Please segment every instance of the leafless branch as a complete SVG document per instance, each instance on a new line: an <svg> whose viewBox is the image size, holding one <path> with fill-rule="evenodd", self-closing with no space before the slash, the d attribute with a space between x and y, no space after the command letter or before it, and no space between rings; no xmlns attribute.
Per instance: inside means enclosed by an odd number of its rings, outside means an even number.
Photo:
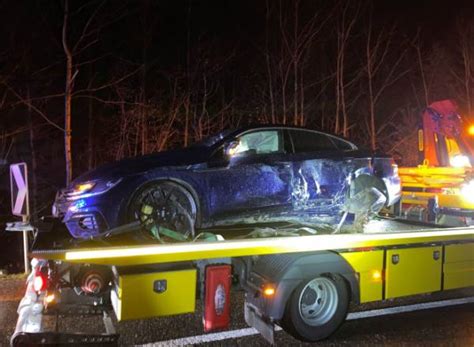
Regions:
<svg viewBox="0 0 474 347"><path fill-rule="evenodd" d="M25 105L29 107L33 110L45 120L46 122L59 130L64 131L64 129L60 126L54 122L43 112L39 109L27 99L24 98L5 82L2 82L3 85L15 96Z"/></svg>

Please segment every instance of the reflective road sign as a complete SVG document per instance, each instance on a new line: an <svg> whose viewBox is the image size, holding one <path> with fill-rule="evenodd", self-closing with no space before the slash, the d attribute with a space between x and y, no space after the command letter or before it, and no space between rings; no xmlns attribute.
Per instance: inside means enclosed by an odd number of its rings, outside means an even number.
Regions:
<svg viewBox="0 0 474 347"><path fill-rule="evenodd" d="M29 216L29 201L28 186L27 171L27 167L26 163L19 163L10 165L10 176L11 194L11 198L12 214L19 216Z"/></svg>

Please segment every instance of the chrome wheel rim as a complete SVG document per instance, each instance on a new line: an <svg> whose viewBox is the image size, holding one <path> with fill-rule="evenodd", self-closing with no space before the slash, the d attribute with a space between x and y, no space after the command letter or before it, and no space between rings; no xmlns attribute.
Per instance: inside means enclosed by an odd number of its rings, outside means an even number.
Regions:
<svg viewBox="0 0 474 347"><path fill-rule="evenodd" d="M335 314L338 304L338 298L337 289L334 283L329 278L319 277L308 282L303 289L299 297L298 304L299 314L305 323L312 326L319 326L328 322Z"/></svg>

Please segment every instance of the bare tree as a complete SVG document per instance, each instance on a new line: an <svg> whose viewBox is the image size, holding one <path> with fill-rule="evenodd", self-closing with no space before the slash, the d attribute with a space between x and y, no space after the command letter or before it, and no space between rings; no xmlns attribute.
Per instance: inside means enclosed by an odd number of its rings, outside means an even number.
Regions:
<svg viewBox="0 0 474 347"><path fill-rule="evenodd" d="M359 74L356 73L354 78L349 82L346 82L345 77L345 59L348 42L357 19L361 5L357 3L356 8L352 10L350 1L344 1L342 11L336 20L337 42L336 75L336 100L335 123L334 132L337 134L342 133L343 137L348 137L349 123L346 96L347 86L353 84ZM341 127L339 114L342 113L342 127Z"/></svg>
<svg viewBox="0 0 474 347"><path fill-rule="evenodd" d="M75 89L75 82L81 68L94 63L105 57L105 55L86 59L82 58L85 52L95 45L100 41L99 35L102 29L114 22L119 20L127 14L108 13L109 17L99 19L98 15L104 7L105 1L98 3L82 25L72 28L71 21L71 14L69 6L69 0L64 0L62 31L62 45L66 60L65 86L63 95L64 99L64 141L66 172L66 185L71 182L73 175L72 144L72 102L74 98L79 97L89 96L109 88L123 81L136 73L142 68L140 67L118 78L116 78L97 86L92 86L90 82L85 89ZM86 8L96 4L96 1L91 1L83 4L74 13L80 13ZM70 38L72 30L79 33L75 40Z"/></svg>
<svg viewBox="0 0 474 347"><path fill-rule="evenodd" d="M66 174L66 186L72 181L72 157L71 138L72 134L71 123L71 109L72 99L73 79L77 72L73 75L73 54L68 44L67 37L69 17L69 0L65 0L63 16L62 39L62 43L65 55L66 55L66 69L65 84L64 107L64 116L65 120L64 135L65 160Z"/></svg>
<svg viewBox="0 0 474 347"><path fill-rule="evenodd" d="M456 24L458 38L459 40L459 47L462 60L462 77L456 73L458 80L462 81L467 112L470 116L472 109L472 85L474 81L474 65L473 61L474 57L474 47L473 43L474 37L474 26L471 20L459 19Z"/></svg>
<svg viewBox="0 0 474 347"><path fill-rule="evenodd" d="M271 124L276 124L277 123L275 107L275 102L273 81L274 79L272 66L271 62L270 51L270 43L271 21L271 9L269 4L269 0L266 0L266 14L265 37L265 53L264 51L265 59L265 63L267 75L268 93L269 97Z"/></svg>
<svg viewBox="0 0 474 347"><path fill-rule="evenodd" d="M397 50L393 50L393 39L395 35L396 24L392 25L389 29L382 27L376 35L372 19L372 13L370 13L366 36L365 53L365 66L367 79L369 118L367 122L367 127L369 131L370 145L372 150L377 149L377 140L376 107L386 89L406 74L410 70L400 71L400 65L407 51L406 45L402 43L397 42Z"/></svg>
<svg viewBox="0 0 474 347"><path fill-rule="evenodd" d="M323 17L322 12L311 7L301 8L309 5L298 0L287 5L281 1L276 5L271 6L272 2L266 2L266 32L263 52L265 60L266 82L265 88L268 92L267 107L270 111L270 119L272 123L302 125L306 124L305 107L305 96L308 84L305 79L309 54L318 36L330 18L332 13ZM302 13L307 10L311 8L310 15L303 19ZM276 31L278 35L271 36ZM311 61L311 66L314 66L314 61Z"/></svg>
<svg viewBox="0 0 474 347"><path fill-rule="evenodd" d="M427 80L425 76L425 70L423 58L422 53L422 49L421 44L422 46L421 37L421 31L419 27L415 37L415 38L412 43L412 45L416 52L417 61L422 83L423 89L423 93L424 97L425 105L429 105L430 101L429 97L429 93Z"/></svg>

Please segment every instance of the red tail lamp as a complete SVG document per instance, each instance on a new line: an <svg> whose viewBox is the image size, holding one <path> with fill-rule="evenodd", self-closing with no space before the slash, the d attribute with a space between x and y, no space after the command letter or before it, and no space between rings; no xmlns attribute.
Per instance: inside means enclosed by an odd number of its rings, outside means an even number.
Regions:
<svg viewBox="0 0 474 347"><path fill-rule="evenodd" d="M46 290L48 282L47 275L40 271L36 271L35 275L33 279L33 288L36 292L40 292Z"/></svg>
<svg viewBox="0 0 474 347"><path fill-rule="evenodd" d="M230 298L231 276L231 265L210 265L206 267L205 274L205 283L204 304L203 317L204 331L208 332L216 330L229 328L230 320Z"/></svg>

